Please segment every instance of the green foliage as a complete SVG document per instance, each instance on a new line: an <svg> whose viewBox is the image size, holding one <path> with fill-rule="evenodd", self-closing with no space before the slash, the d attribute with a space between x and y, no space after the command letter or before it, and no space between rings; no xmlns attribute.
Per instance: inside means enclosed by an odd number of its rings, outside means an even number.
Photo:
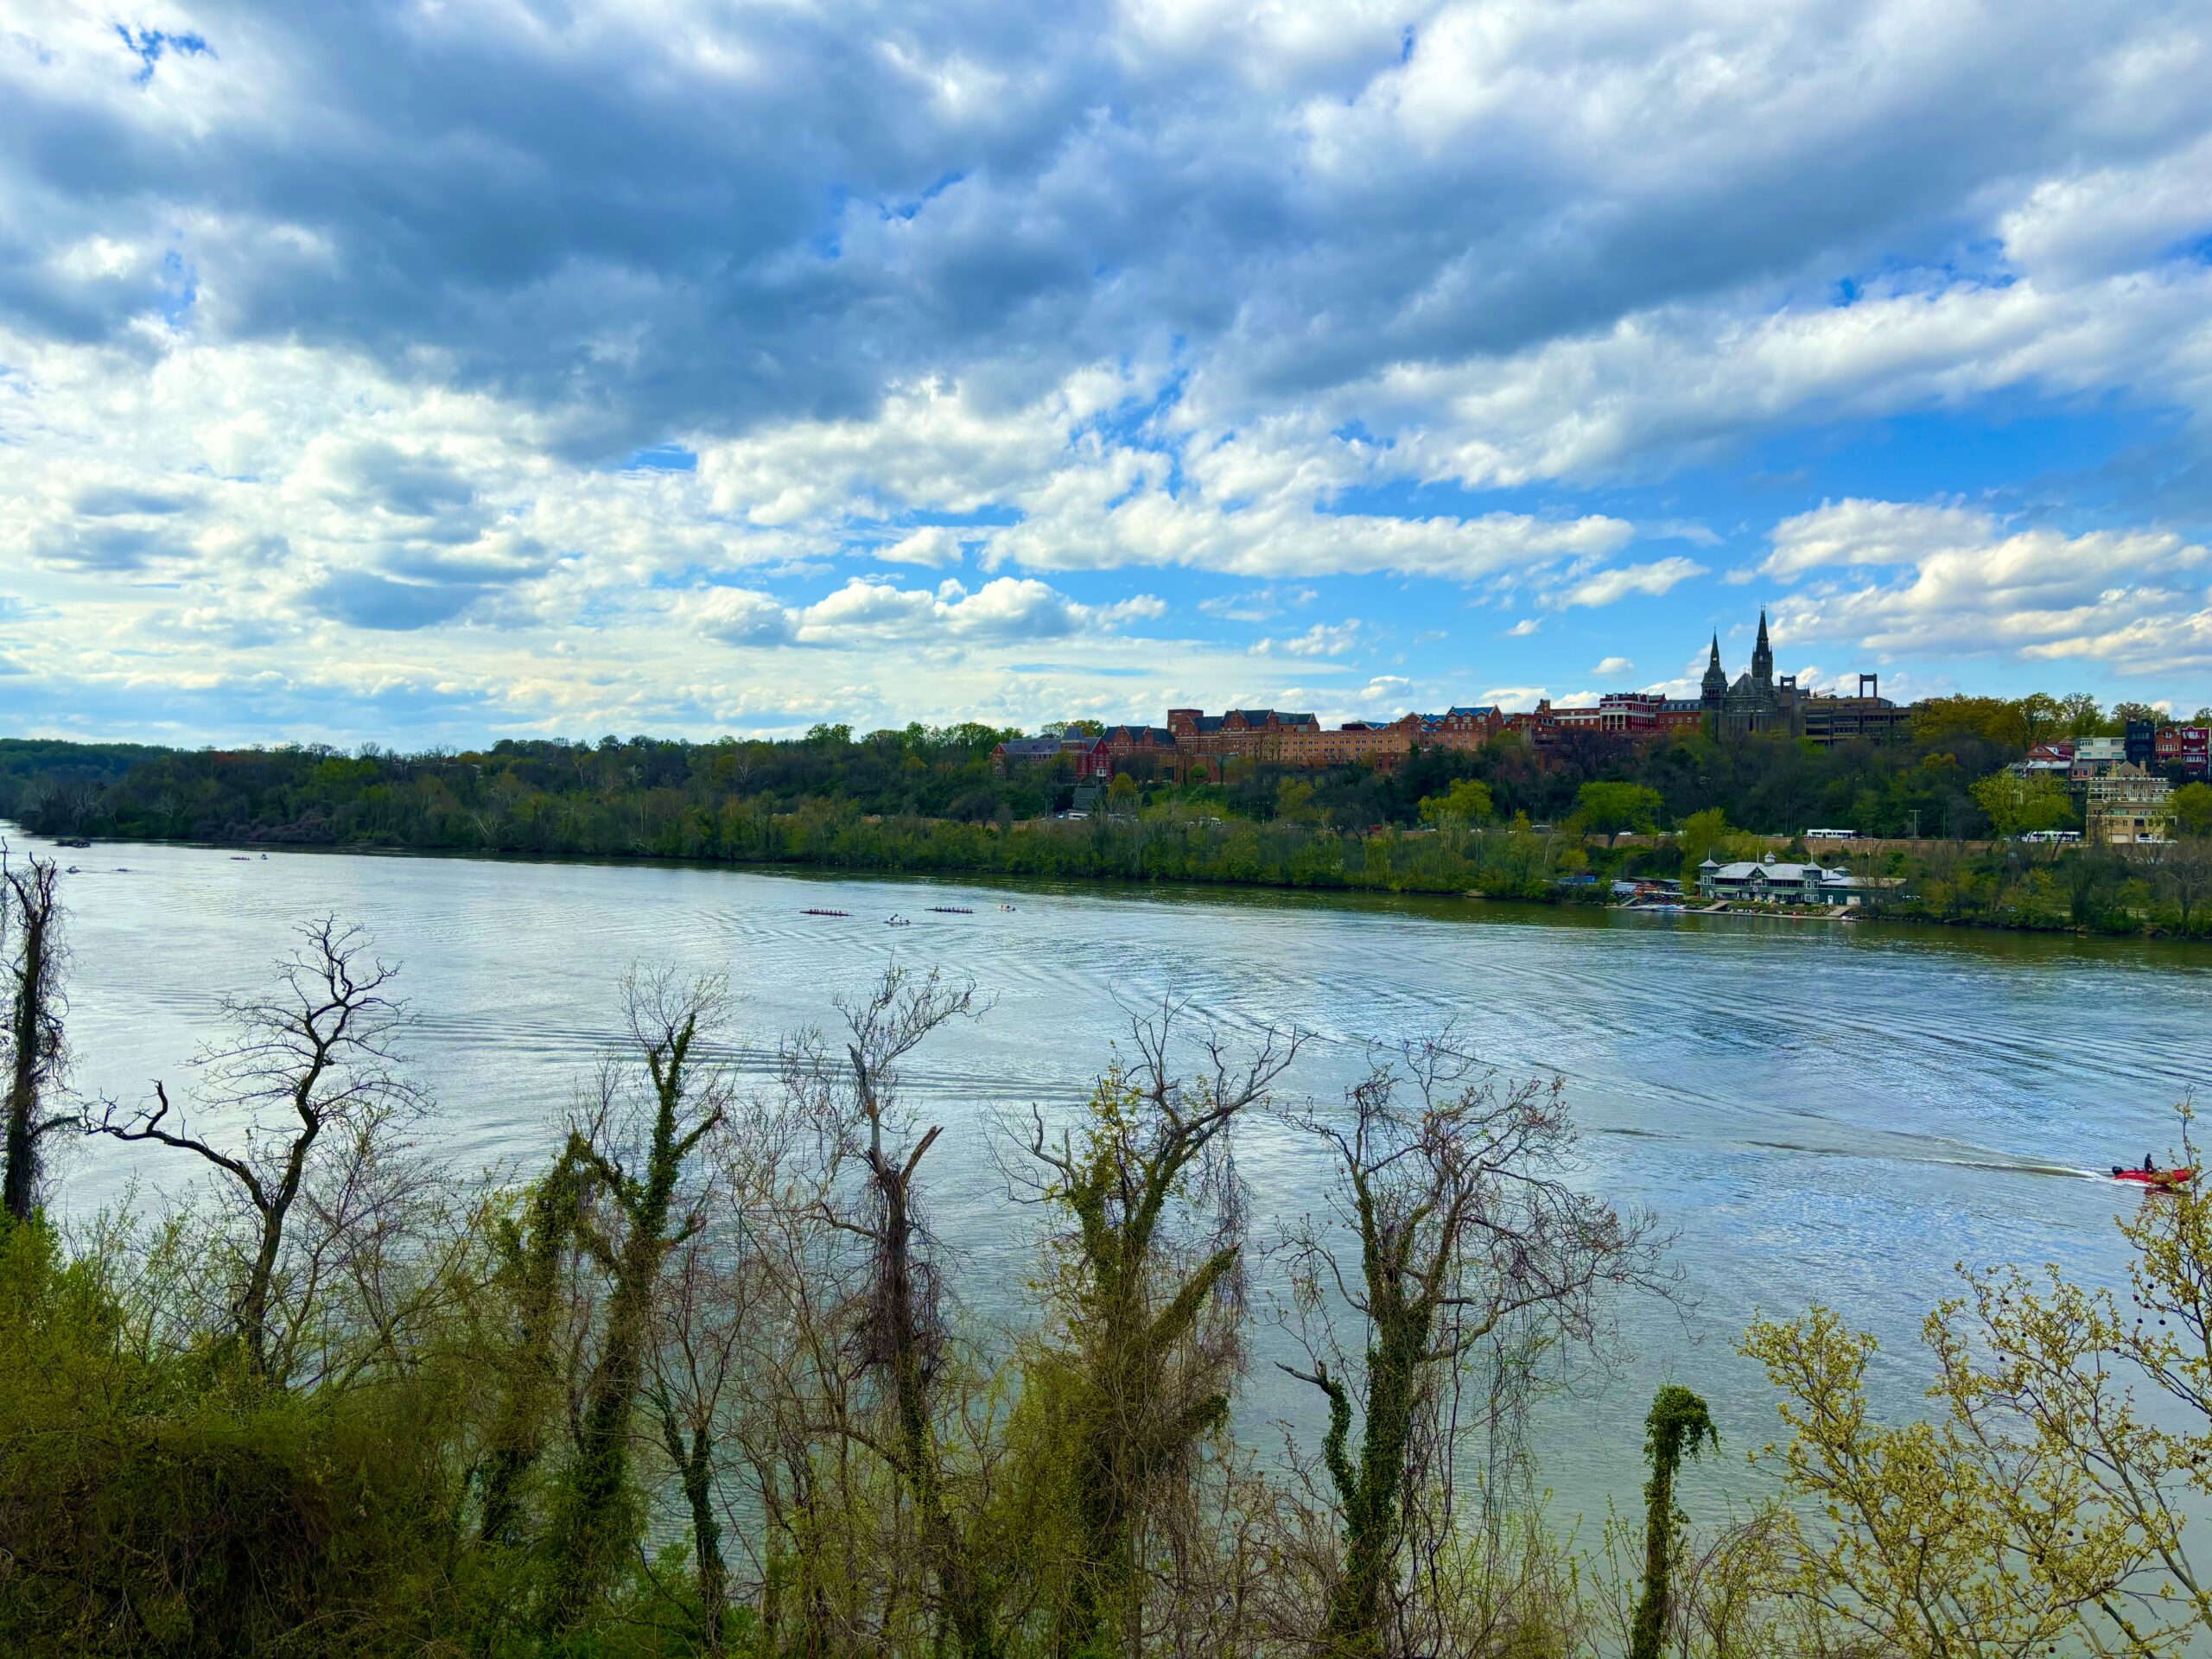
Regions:
<svg viewBox="0 0 2212 1659"><path fill-rule="evenodd" d="M1669 1622L1679 1540L1685 1522L1674 1497L1675 1477L1685 1455L1694 1461L1707 1444L1718 1452L1719 1437L1704 1399L1680 1385L1669 1384L1659 1389L1647 1417L1646 1455L1652 1471L1646 1485L1646 1557L1643 1586L1634 1617L1629 1659L1660 1659Z"/></svg>
<svg viewBox="0 0 2212 1659"><path fill-rule="evenodd" d="M2212 836L2212 782L2190 782L2174 790L2171 801L2176 823L2183 833L2197 836Z"/></svg>
<svg viewBox="0 0 2212 1659"><path fill-rule="evenodd" d="M2046 774L2021 775L2005 770L1979 779L1972 786L1972 794L1988 817L1997 836L2007 839L2026 833L2063 829L2078 823L2072 799L2063 785Z"/></svg>
<svg viewBox="0 0 2212 1659"><path fill-rule="evenodd" d="M1474 778L1456 780L1446 791L1421 799L1419 808L1421 822L1434 826L1464 827L1486 823L1495 816L1494 798L1489 785Z"/></svg>
<svg viewBox="0 0 2212 1659"><path fill-rule="evenodd" d="M1658 791L1646 785L1625 782L1592 781L1581 785L1576 795L1576 813L1592 832L1606 835L1610 841L1624 831L1649 832L1656 829L1665 802Z"/></svg>

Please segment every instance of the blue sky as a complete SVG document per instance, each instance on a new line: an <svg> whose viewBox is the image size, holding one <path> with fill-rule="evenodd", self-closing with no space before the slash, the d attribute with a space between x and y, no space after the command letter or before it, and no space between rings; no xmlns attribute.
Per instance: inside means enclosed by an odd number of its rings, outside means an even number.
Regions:
<svg viewBox="0 0 2212 1659"><path fill-rule="evenodd" d="M1319 6L1173 0L1055 7L489 0L325 8L216 1L113 9L27 0L0 22L0 730L207 741L472 742L502 734L791 733L817 721L1154 719L1169 704L1276 703L1339 717L1689 683L1714 632L1732 669L1767 606L1781 668L1828 684L1870 670L1896 694L2080 690L2192 711L2212 698L2212 14L2188 3L1567 0Z"/></svg>

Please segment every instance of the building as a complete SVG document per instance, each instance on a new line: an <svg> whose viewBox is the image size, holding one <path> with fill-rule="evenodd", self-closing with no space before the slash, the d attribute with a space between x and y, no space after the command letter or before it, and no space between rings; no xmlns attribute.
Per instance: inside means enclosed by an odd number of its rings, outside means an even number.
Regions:
<svg viewBox="0 0 2212 1659"><path fill-rule="evenodd" d="M2078 740L2074 746L2073 761L2069 772L2069 782L2078 786L2108 775L2115 769L2128 764L2125 738L2115 737L2090 737Z"/></svg>
<svg viewBox="0 0 2212 1659"><path fill-rule="evenodd" d="M1178 777L1176 735L1168 727L1117 725L1108 728L1099 740L1106 761L1106 774L1109 777L1127 772L1142 779L1159 779L1171 782Z"/></svg>
<svg viewBox="0 0 2212 1659"><path fill-rule="evenodd" d="M1880 696L1878 675L1860 673L1856 695L1817 694L1800 689L1794 675L1776 676L1766 615L1762 609L1751 668L1731 683L1723 668L1715 633L1697 702L1668 705L1662 721L1700 723L1716 738L1758 733L1780 733L1804 738L1827 747L1847 742L1888 743L1907 734L1913 709Z"/></svg>
<svg viewBox="0 0 2212 1659"><path fill-rule="evenodd" d="M1008 740L995 746L992 753L994 773L1003 778L1014 772L1040 766L1057 767L1064 764L1069 776L1077 779L1103 779L1111 776L1111 766L1102 739L1072 730L1060 735Z"/></svg>
<svg viewBox="0 0 2212 1659"><path fill-rule="evenodd" d="M1795 676L1775 677L1766 614L1762 608L1751 668L1731 684L1721 664L1716 632L1713 638L1709 661L1701 683L1700 710L1709 729L1715 736L1738 736L1753 733L1796 731L1799 696Z"/></svg>
<svg viewBox="0 0 2212 1659"><path fill-rule="evenodd" d="M1699 701L1670 699L1657 692L1605 693L1597 705L1554 708L1548 701L1540 703L1536 725L1545 735L1560 731L1593 731L1610 736L1642 740L1661 738L1679 731L1697 729L1703 724L1703 706ZM1502 722L1503 728L1513 728L1513 720Z"/></svg>
<svg viewBox="0 0 2212 1659"><path fill-rule="evenodd" d="M1770 853L1762 861L1721 863L1709 857L1698 867L1700 894L1707 900L1739 900L1801 905L1859 905L1865 897L1866 883L1844 870L1822 866L1815 862L1783 862Z"/></svg>
<svg viewBox="0 0 2212 1659"><path fill-rule="evenodd" d="M2155 761L2158 728L2154 721L2145 719L2126 721L2123 740L2126 759L2130 764L2148 769Z"/></svg>
<svg viewBox="0 0 2212 1659"><path fill-rule="evenodd" d="M1263 709L1234 709L1216 716L1194 709L1170 709L1166 728L1114 728L1104 737L1115 771L1151 754L1157 776L1187 779L1201 766L1216 777L1230 760L1302 768L1363 765L1386 770L1395 767L1419 747L1471 751L1487 743L1509 724L1506 716L1494 705L1452 707L1440 715L1409 713L1389 721L1353 721L1336 728L1325 728L1312 714ZM1173 749L1172 761L1162 748Z"/></svg>
<svg viewBox="0 0 2212 1659"><path fill-rule="evenodd" d="M2031 747L2022 761L2015 763L2007 769L2023 777L2049 777L2063 783L2070 781L2075 751L2075 745L2071 741L2059 741Z"/></svg>
<svg viewBox="0 0 2212 1659"><path fill-rule="evenodd" d="M1797 734L1827 747L1854 741L1882 745L1903 736L1908 729L1911 710L1879 696L1878 675L1860 673L1856 696L1809 694L1800 696L1797 707Z"/></svg>
<svg viewBox="0 0 2212 1659"><path fill-rule="evenodd" d="M2108 845L2153 844L2166 841L2172 817L2171 782L2123 760L2111 769L2084 781L2084 820L2089 839Z"/></svg>
<svg viewBox="0 0 2212 1659"><path fill-rule="evenodd" d="M2179 769L2202 778L2212 772L2212 727L2169 725L2156 729L2150 761L2137 763L2164 769Z"/></svg>
<svg viewBox="0 0 2212 1659"><path fill-rule="evenodd" d="M1388 723L1353 721L1332 731L1314 724L1287 727L1264 734L1255 741L1252 752L1256 760L1285 766L1315 767L1362 764L1386 770L1395 767L1410 754L1421 739L1421 716L1410 714Z"/></svg>
<svg viewBox="0 0 2212 1659"><path fill-rule="evenodd" d="M1290 730L1319 729L1319 722L1312 713L1287 713L1272 709L1231 709L1220 715L1209 715L1196 709L1176 709L1167 712L1167 724L1185 766L1198 760L1253 756L1264 736Z"/></svg>
<svg viewBox="0 0 2212 1659"><path fill-rule="evenodd" d="M1418 715L1421 747L1468 751L1483 747L1505 728L1505 715L1495 705L1453 706L1440 715Z"/></svg>

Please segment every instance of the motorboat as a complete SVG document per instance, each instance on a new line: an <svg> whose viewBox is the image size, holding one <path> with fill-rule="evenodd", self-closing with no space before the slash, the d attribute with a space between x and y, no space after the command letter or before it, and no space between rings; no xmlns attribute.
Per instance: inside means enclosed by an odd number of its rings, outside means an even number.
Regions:
<svg viewBox="0 0 2212 1659"><path fill-rule="evenodd" d="M2172 1190L2192 1181L2195 1172L2192 1167L2178 1167L2167 1169L2112 1166L2111 1173L2113 1179L2157 1189Z"/></svg>

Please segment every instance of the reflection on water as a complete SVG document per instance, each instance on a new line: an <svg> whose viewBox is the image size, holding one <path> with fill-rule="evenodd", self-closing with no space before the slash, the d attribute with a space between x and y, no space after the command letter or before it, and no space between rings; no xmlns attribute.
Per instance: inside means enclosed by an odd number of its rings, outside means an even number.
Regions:
<svg viewBox="0 0 2212 1659"><path fill-rule="evenodd" d="M1325 1101L1357 1075L1369 1046L1452 1027L1461 1042L1506 1071L1562 1074L1586 1136L1586 1180L1674 1228L1690 1308L1623 1307L1624 1368L1598 1397L1541 1419L1545 1478L1571 1510L1634 1495L1644 1406L1658 1382L1680 1380L1707 1394L1733 1451L1768 1440L1775 1427L1764 1382L1731 1351L1748 1316L1826 1300L1884 1339L1875 1379L1892 1410L1917 1405L1916 1327L1956 1262L2056 1261L2093 1278L2117 1271L2112 1217L2142 1198L2090 1175L2171 1143L2171 1103L2204 1080L2212 1025L2212 954L2164 944L1555 910L1444 899L862 880L689 868L285 854L240 861L223 851L129 845L68 854L77 1081L88 1090L137 1098L156 1075L176 1081L225 992L253 989L296 919L328 912L372 925L421 1018L411 1047L441 1101L434 1137L452 1168L536 1164L577 1081L616 1036L615 982L639 960L726 971L742 1001L730 1059L764 1083L781 1032L834 1020L833 995L858 988L893 957L973 976L995 1005L982 1023L947 1031L911 1067L911 1088L948 1131L935 1166L937 1216L981 1312L1029 1265L1034 1238L985 1154L996 1116L1077 1102L1127 1019L1118 1004L1174 991L1198 1017L1231 1033L1292 1024L1312 1034L1293 1086ZM1254 1122L1238 1144L1260 1235L1317 1207L1325 1164L1277 1122ZM115 1198L130 1173L156 1187L182 1169L105 1145L73 1154L65 1202L78 1212ZM1311 1402L1256 1373L1244 1421L1312 1411ZM849 919L803 916L807 905L850 911Z"/></svg>

